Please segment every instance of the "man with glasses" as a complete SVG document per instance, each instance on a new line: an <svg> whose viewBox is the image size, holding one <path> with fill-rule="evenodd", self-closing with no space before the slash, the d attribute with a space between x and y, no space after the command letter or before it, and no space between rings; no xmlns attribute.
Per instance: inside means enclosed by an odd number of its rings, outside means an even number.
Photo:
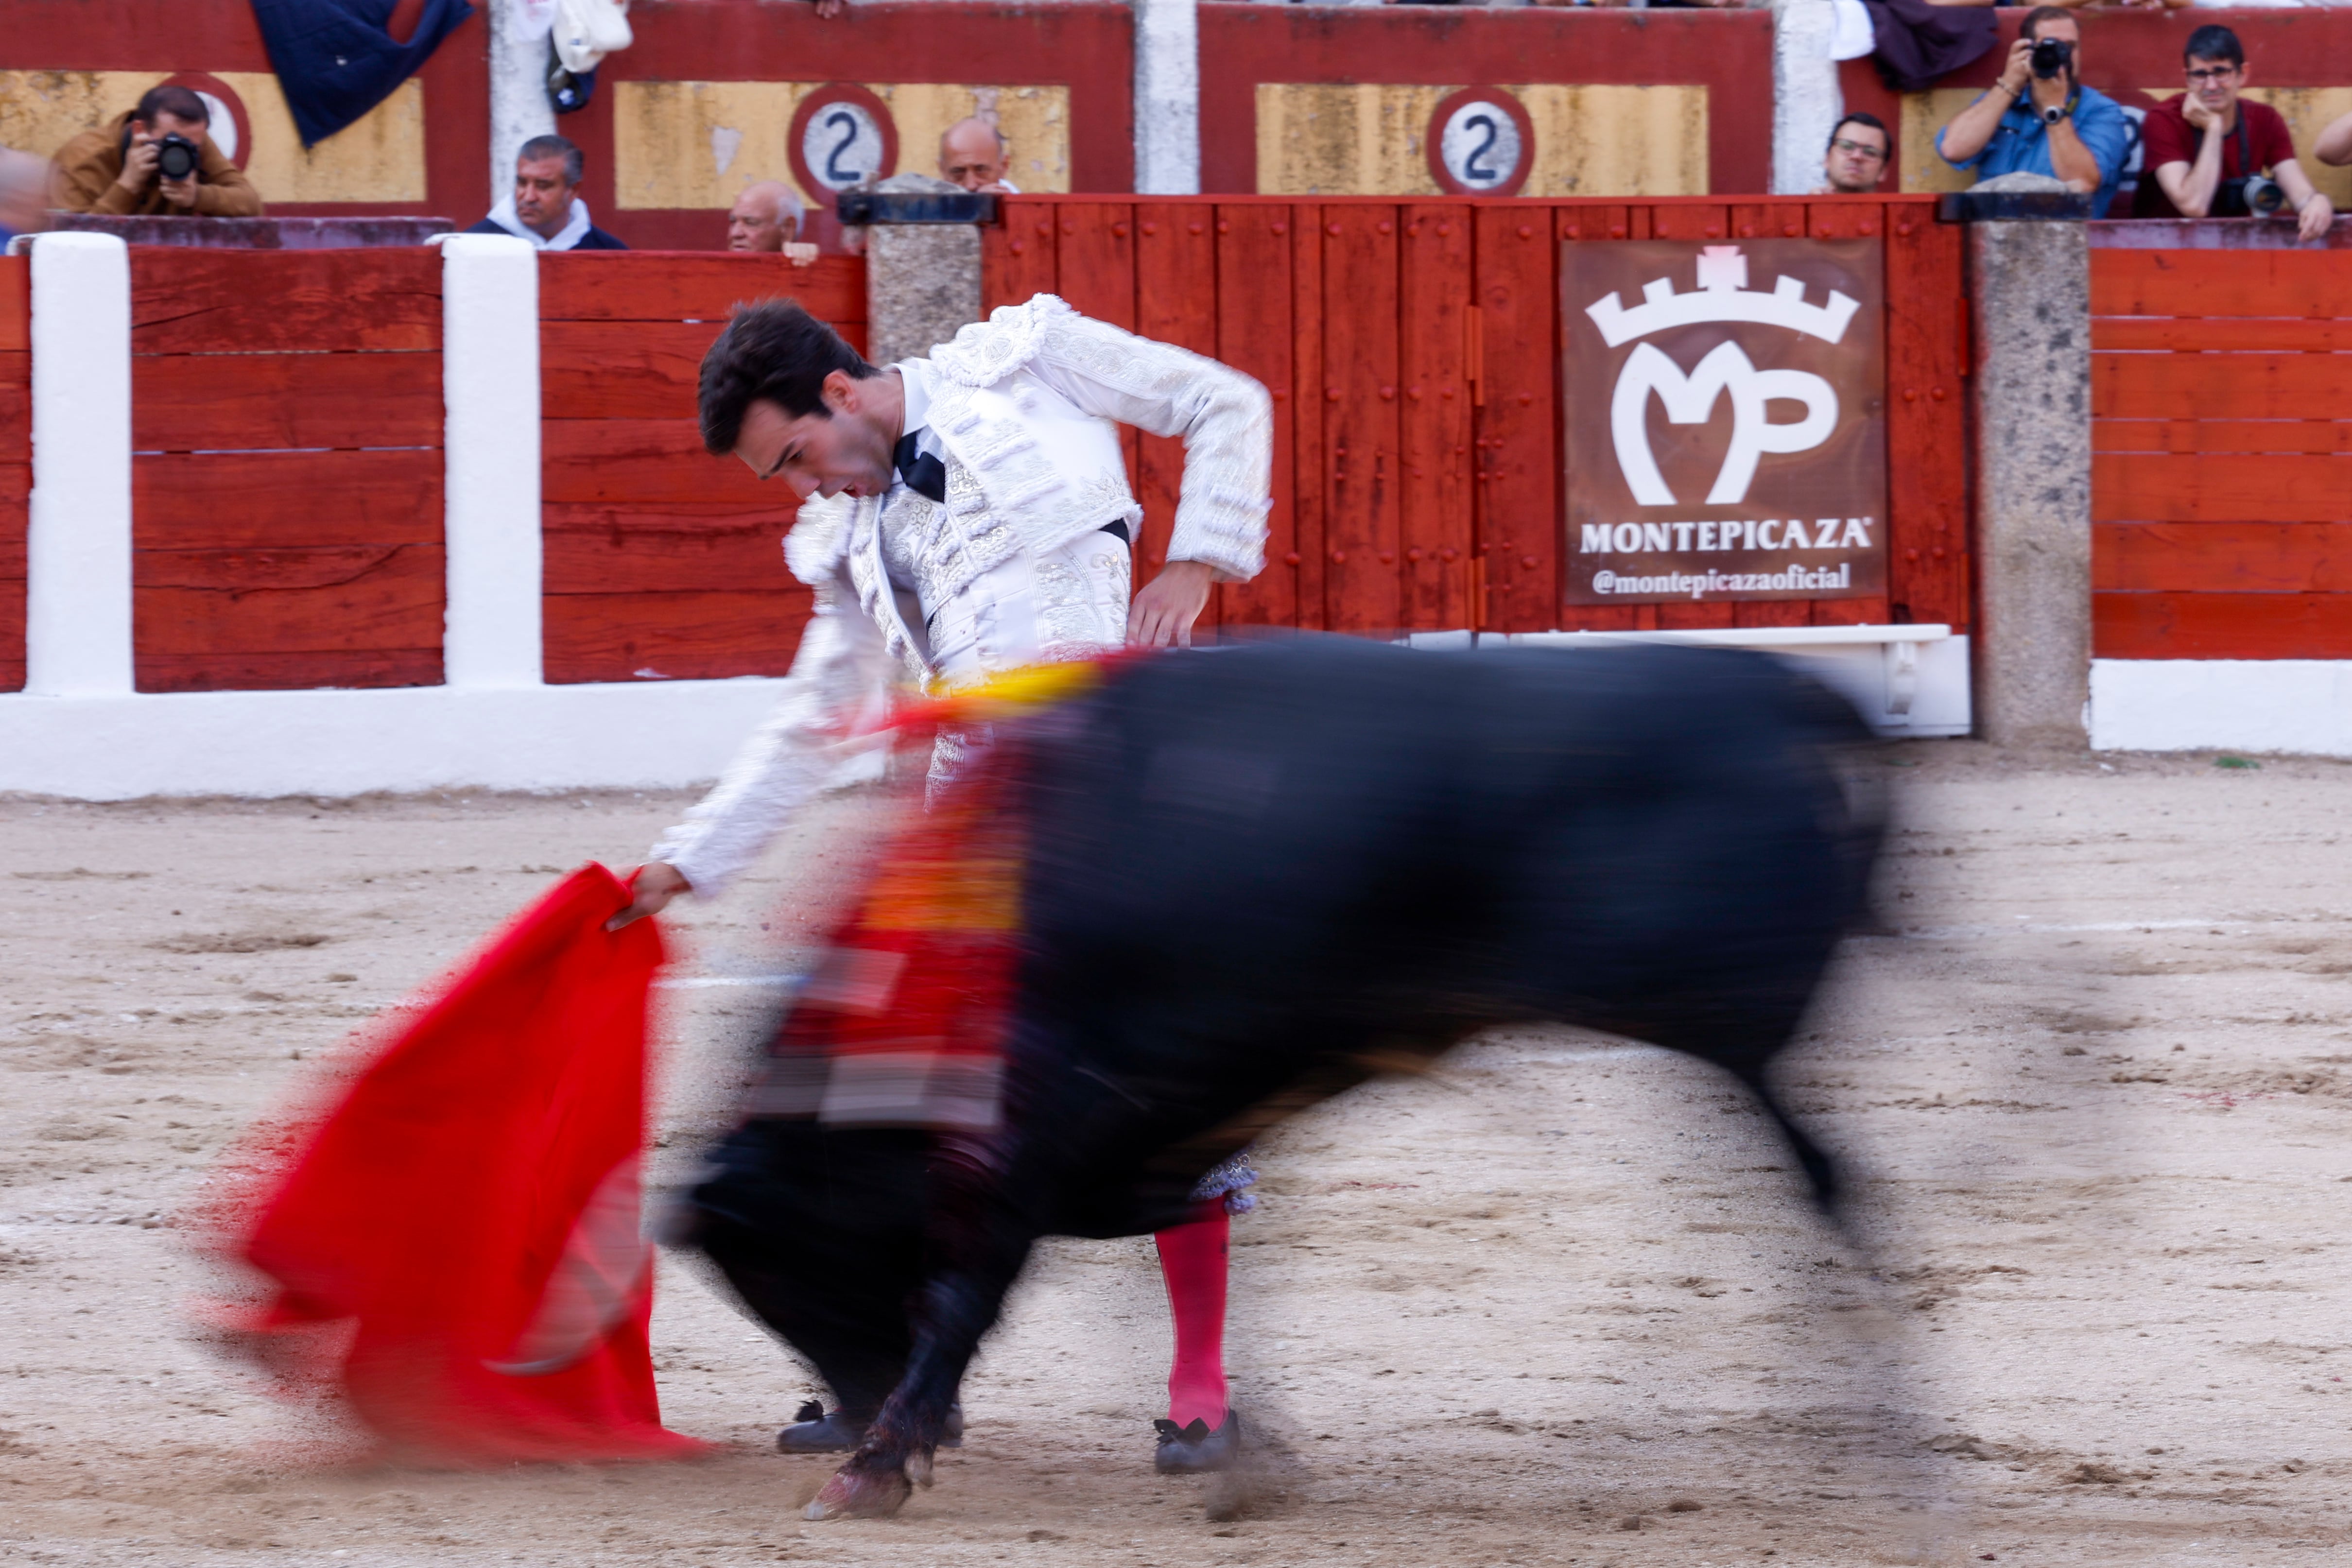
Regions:
<svg viewBox="0 0 2352 1568"><path fill-rule="evenodd" d="M1957 117L1937 136L1937 151L1951 165L1974 169L1979 179L2021 172L2056 177L2076 191L2092 194L2092 216L2104 216L2114 194L2131 140L2127 120L2115 100L2080 82L2080 26L2070 10L2043 5L2028 13L1995 85ZM2038 46L2043 68L2036 69Z"/></svg>
<svg viewBox="0 0 2352 1568"><path fill-rule="evenodd" d="M1811 194L1868 194L1874 191L1887 171L1892 141L1884 121L1867 112L1848 112L1833 128L1824 160L1825 184L1815 187Z"/></svg>
<svg viewBox="0 0 2352 1568"><path fill-rule="evenodd" d="M2140 181L2132 215L2139 217L2245 216L2293 210L2301 240L2324 237L2334 221L2333 206L2300 169L2285 120L2274 108L2240 97L2248 78L2241 40L2226 26L2207 25L2191 33L2183 52L2187 91L2148 110L2143 124L2146 168L2151 172Z"/></svg>

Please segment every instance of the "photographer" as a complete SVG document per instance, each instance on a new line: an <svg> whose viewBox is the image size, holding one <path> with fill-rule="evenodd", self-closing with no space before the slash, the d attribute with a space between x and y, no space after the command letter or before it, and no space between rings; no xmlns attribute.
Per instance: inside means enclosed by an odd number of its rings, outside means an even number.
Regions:
<svg viewBox="0 0 2352 1568"><path fill-rule="evenodd" d="M2326 235L2335 218L2331 203L2315 189L2297 163L2290 133L2283 116L2267 105L2240 99L2247 79L2242 44L2229 27L2209 25L2197 28L2188 39L2183 59L2188 90L2147 111L2143 126L2146 167L2153 175L2139 182L2134 217L2263 216L2290 210L2297 216L2299 238L2309 242Z"/></svg>
<svg viewBox="0 0 2352 1568"><path fill-rule="evenodd" d="M2053 176L2077 191L2092 194L2092 216L2105 216L2128 152L2130 132L2127 120L2116 101L2079 81L2081 46L2079 23L2068 10L2047 5L2028 12L1996 84L1944 128L1937 137L1937 150L1948 163L1974 170L1979 179L2021 172Z"/></svg>
<svg viewBox="0 0 2352 1568"><path fill-rule="evenodd" d="M78 134L57 153L52 194L55 204L68 211L110 215L193 215L247 217L261 215L264 202L242 172L217 150L207 135L210 115L203 99L186 88L165 85L149 89L135 108L101 128Z"/></svg>

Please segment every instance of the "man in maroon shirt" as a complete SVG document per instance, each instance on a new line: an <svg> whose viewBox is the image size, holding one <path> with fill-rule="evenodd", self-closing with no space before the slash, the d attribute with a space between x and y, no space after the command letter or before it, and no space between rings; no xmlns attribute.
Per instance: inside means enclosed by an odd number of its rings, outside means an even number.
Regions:
<svg viewBox="0 0 2352 1568"><path fill-rule="evenodd" d="M2299 237L2308 242L2326 235L2334 218L2333 206L2300 170L2285 120L2273 108L2240 97L2247 79L2242 46L2230 28L2209 24L2192 32L2184 49L2187 92L2149 110L2143 123L2144 169L2132 211L2135 217L2240 216L2250 214L2248 179L2268 170L2298 218Z"/></svg>

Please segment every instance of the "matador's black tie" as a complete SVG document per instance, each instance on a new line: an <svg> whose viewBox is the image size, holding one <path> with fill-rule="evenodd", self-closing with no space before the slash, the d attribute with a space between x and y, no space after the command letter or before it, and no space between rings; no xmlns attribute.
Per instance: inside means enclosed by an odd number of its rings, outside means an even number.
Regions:
<svg viewBox="0 0 2352 1568"><path fill-rule="evenodd" d="M945 497L944 465L935 455L918 452L918 435L910 434L900 438L894 450L894 462L899 477L909 488L936 503L943 504Z"/></svg>

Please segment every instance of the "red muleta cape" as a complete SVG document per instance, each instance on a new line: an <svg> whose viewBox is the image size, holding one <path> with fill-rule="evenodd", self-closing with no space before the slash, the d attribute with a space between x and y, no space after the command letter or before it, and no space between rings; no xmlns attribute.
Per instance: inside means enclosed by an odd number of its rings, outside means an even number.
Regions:
<svg viewBox="0 0 2352 1568"><path fill-rule="evenodd" d="M676 1458L703 1452L706 1446L662 1428L647 1339L654 1255L640 1226L648 989L664 951L653 920L603 930L629 895L613 873L593 863L568 877L461 969L357 1071L342 1099L291 1140L293 1153L229 1237L231 1251L275 1282L274 1299L240 1326L267 1343L347 1320L352 1338L333 1380L359 1419L404 1451L440 1462Z"/></svg>

